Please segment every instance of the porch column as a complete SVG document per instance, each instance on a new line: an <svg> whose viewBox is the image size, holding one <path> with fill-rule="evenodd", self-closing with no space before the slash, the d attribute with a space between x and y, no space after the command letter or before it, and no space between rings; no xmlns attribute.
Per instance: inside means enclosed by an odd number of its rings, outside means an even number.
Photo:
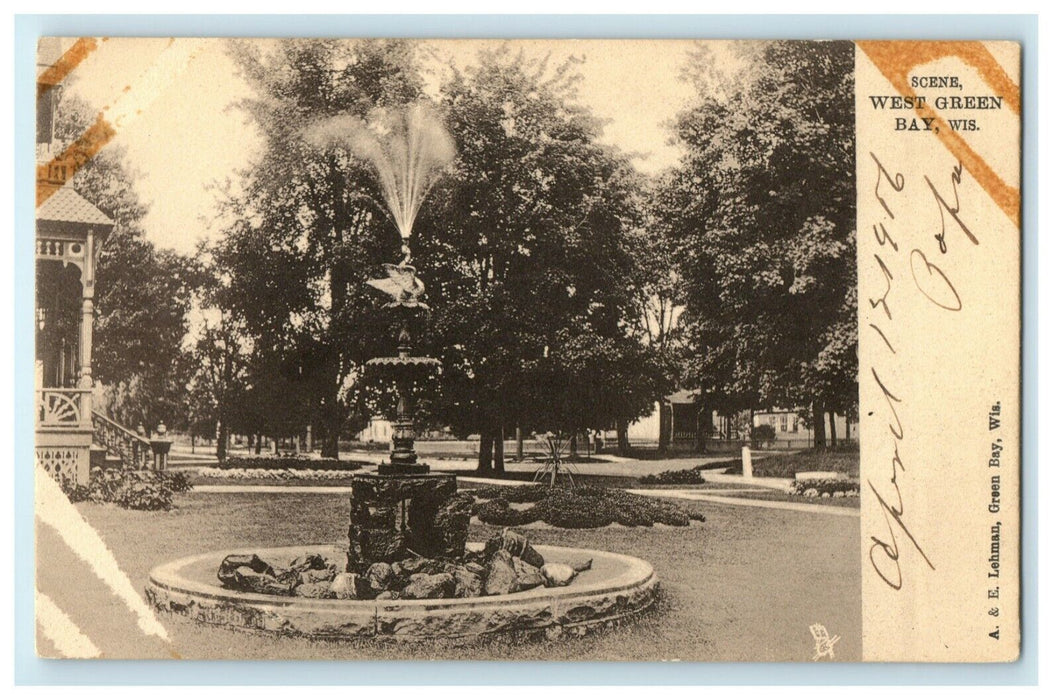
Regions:
<svg viewBox="0 0 1060 700"><path fill-rule="evenodd" d="M77 388L91 390L93 386L91 365L94 312L94 288L95 256L93 231L89 230L87 235L83 273L81 316L79 332L79 354L80 374ZM91 391L81 395L81 416L83 425L91 426L92 406Z"/></svg>

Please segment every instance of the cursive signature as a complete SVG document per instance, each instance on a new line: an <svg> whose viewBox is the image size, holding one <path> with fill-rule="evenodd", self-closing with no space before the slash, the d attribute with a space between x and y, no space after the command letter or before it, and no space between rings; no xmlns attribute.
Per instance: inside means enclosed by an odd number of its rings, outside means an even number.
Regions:
<svg viewBox="0 0 1060 700"><path fill-rule="evenodd" d="M953 204L948 204L938 191L933 182L925 174L924 179L934 196L940 217L940 230L935 236L941 253L947 253L946 237L946 228L947 214L951 217L974 245L979 245L978 239L958 215L960 211L960 205L957 186L961 184L961 178L963 171L963 164L959 163L951 170L950 179L953 195Z"/></svg>

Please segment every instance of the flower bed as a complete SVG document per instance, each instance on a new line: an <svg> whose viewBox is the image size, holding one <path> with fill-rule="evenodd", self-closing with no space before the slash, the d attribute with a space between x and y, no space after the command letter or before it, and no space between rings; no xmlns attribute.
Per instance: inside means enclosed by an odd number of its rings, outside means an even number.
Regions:
<svg viewBox="0 0 1060 700"><path fill-rule="evenodd" d="M348 477L352 470L346 469L327 469L255 468L251 469L230 467L224 468L212 467L199 470L199 477L239 480L244 479L266 479L328 481Z"/></svg>
<svg viewBox="0 0 1060 700"><path fill-rule="evenodd" d="M860 495L860 482L850 479L805 479L793 481L789 493L810 497L844 497Z"/></svg>
<svg viewBox="0 0 1060 700"><path fill-rule="evenodd" d="M305 457L275 456L263 457L229 458L219 463L218 468L224 470L236 469L241 470L286 470L309 471L335 471L346 472L358 470L370 464L369 462L353 460L318 459Z"/></svg>
<svg viewBox="0 0 1060 700"><path fill-rule="evenodd" d="M688 526L692 520L704 521L702 514L659 499L631 494L623 490L589 487L565 488L549 488L539 485L512 488L492 487L476 490L473 494L482 501L475 505L473 512L482 522L493 525L514 526L541 521L557 527L574 529L603 527L613 523L629 526L651 526L657 523L674 526ZM530 507L523 509L512 509L509 504L514 502L533 503Z"/></svg>
<svg viewBox="0 0 1060 700"><path fill-rule="evenodd" d="M686 485L692 485L705 483L700 471L696 469L684 469L682 470L669 470L656 474L650 474L639 478L638 480L641 484L650 485L675 484Z"/></svg>

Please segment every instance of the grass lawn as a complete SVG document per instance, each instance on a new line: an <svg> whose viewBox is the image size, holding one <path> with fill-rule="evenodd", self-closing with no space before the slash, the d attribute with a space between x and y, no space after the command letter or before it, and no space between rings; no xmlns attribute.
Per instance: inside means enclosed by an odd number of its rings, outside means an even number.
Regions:
<svg viewBox="0 0 1060 700"><path fill-rule="evenodd" d="M38 529L39 583L108 657L294 659L717 660L809 661L813 648L809 625L819 622L842 638L836 649L837 661L859 660L861 629L858 519L838 516L685 501L681 504L704 513L707 521L687 527L605 528L590 530L527 528L531 542L602 549L642 557L654 565L662 585L657 608L618 629L591 634L575 641L513 643L501 638L470 643L344 643L275 637L201 626L181 618L160 617L172 637L167 645L127 631L134 628L130 614L46 526ZM345 542L349 518L348 498L343 494L189 494L177 495L178 508L170 512L138 512L90 503L77 504L80 512L98 530L138 591L143 591L151 567L181 557L213 550ZM480 541L498 529L473 523L471 537ZM46 655L52 650L45 639L39 648Z"/></svg>
<svg viewBox="0 0 1060 700"><path fill-rule="evenodd" d="M819 452L809 450L797 452L762 455L753 457L753 471L755 476L793 478L796 472L807 471L831 471L843 473L856 477L859 473L859 453L855 451L851 452ZM735 458L733 461L707 464L702 468L712 468L727 467L726 474L740 474L742 470L741 460Z"/></svg>

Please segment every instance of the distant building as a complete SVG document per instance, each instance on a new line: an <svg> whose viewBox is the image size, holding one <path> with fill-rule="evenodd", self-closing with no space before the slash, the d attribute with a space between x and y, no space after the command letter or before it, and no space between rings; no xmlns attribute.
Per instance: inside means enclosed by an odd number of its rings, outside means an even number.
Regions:
<svg viewBox="0 0 1060 700"><path fill-rule="evenodd" d="M752 413L748 411L731 417L712 412L708 421L695 404L696 392L681 389L666 397L661 407L658 403L651 415L629 424L628 433L631 444L657 444L660 436L660 426L665 424L670 444L678 446L694 445L701 430L705 441L742 440L747 438L748 426L771 425L776 432L775 447L804 447L812 445L814 437L812 425L801 419L797 408L772 408ZM858 424L855 419L848 425L846 416L836 413L835 420L837 439L857 441L859 437ZM828 425L826 420L826 439L831 442L831 435L827 433Z"/></svg>

